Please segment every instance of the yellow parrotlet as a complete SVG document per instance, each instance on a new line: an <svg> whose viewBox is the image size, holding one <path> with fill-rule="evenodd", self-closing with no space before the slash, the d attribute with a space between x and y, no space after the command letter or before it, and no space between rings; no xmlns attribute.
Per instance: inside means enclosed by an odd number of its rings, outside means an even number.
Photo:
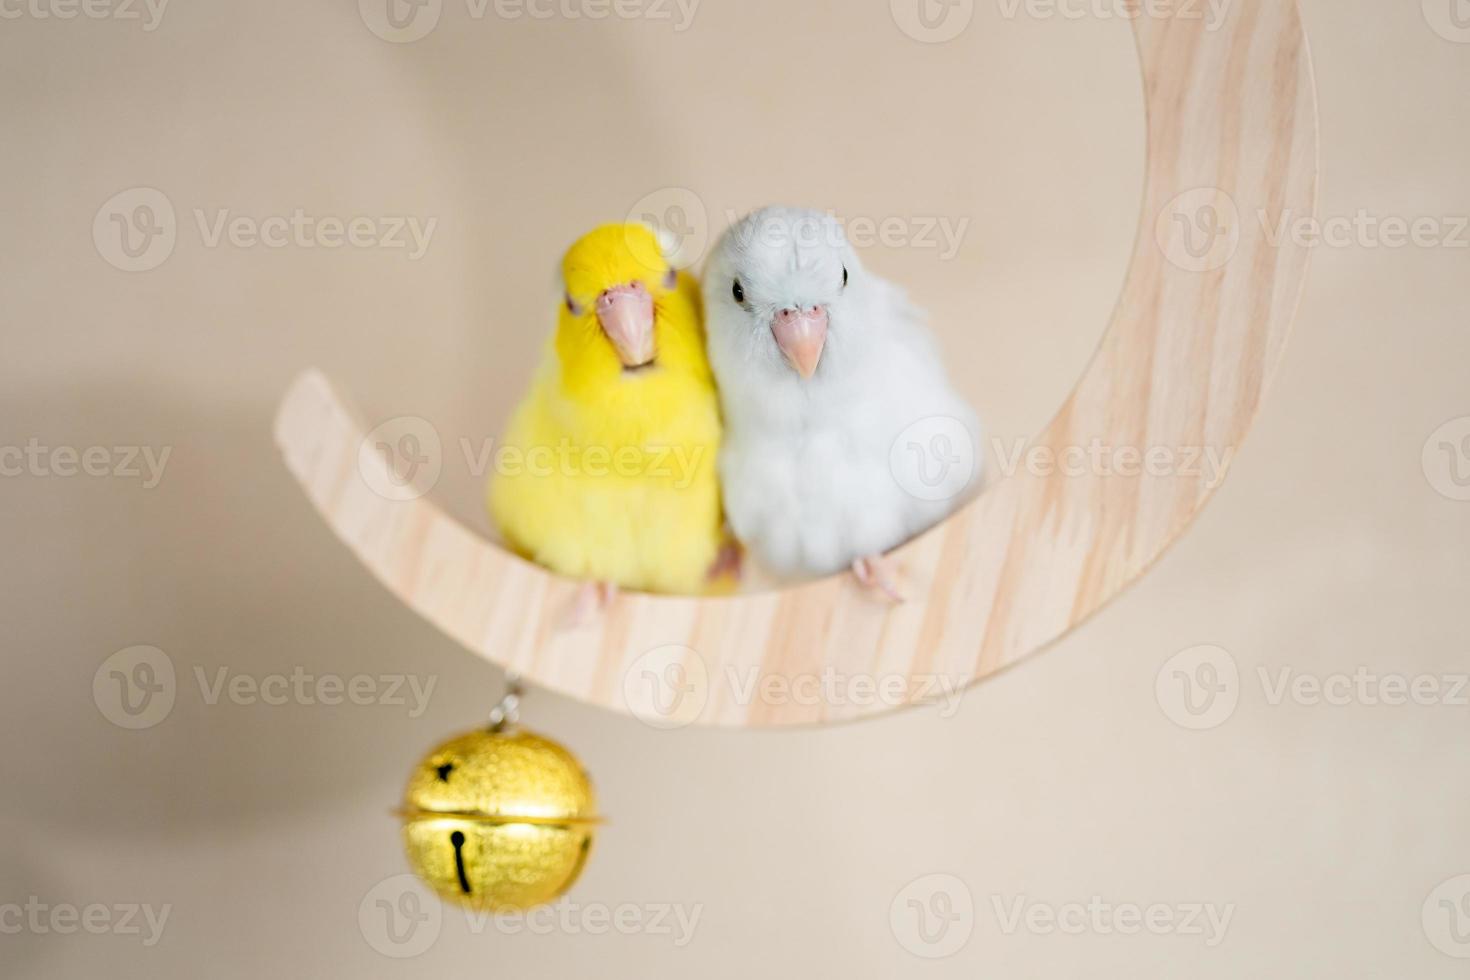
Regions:
<svg viewBox="0 0 1470 980"><path fill-rule="evenodd" d="M722 429L717 392L706 356L700 291L693 278L669 265L651 228L635 224L604 226L573 244L561 263L565 294L549 350L529 393L512 418L489 489L491 514L512 548L561 575L586 581L581 602L603 603L617 588L664 593L706 592L713 568L722 555L723 529L717 464Z"/></svg>

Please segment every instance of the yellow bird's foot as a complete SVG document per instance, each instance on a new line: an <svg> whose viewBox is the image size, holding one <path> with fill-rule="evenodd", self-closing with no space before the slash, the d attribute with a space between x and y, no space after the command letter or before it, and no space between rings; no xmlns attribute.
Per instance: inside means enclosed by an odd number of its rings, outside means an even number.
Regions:
<svg viewBox="0 0 1470 980"><path fill-rule="evenodd" d="M881 593L892 603L901 604L906 600L898 585L901 569L895 560L884 556L869 556L860 558L853 562L852 569L854 576L865 588Z"/></svg>
<svg viewBox="0 0 1470 980"><path fill-rule="evenodd" d="M738 582L742 575L743 563L743 552L739 544L732 539L722 545L715 561L708 573L708 581L715 582L728 578Z"/></svg>
<svg viewBox="0 0 1470 980"><path fill-rule="evenodd" d="M586 628L602 617L618 594L618 586L609 582L587 582L580 587L575 597L566 619L566 629L573 631Z"/></svg>

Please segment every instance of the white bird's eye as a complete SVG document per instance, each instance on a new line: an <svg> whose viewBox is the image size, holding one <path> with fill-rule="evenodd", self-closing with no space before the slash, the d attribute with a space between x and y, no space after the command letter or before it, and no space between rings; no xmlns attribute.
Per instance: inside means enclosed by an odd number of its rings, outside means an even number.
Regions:
<svg viewBox="0 0 1470 980"><path fill-rule="evenodd" d="M847 267L844 264L843 271L843 285L844 289L848 284L849 280L849 275Z"/></svg>
<svg viewBox="0 0 1470 980"><path fill-rule="evenodd" d="M736 302L742 304L745 302L746 296L744 288L741 282L737 278L733 285L733 296Z"/></svg>

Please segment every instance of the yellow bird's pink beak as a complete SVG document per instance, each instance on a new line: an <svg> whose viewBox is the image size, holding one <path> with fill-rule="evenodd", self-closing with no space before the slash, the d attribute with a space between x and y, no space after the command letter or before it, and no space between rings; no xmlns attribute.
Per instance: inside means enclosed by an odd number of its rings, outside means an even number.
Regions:
<svg viewBox="0 0 1470 980"><path fill-rule="evenodd" d="M654 331L655 310L652 296L641 281L609 288L596 299L595 313L602 329L616 350L625 368L640 368L652 363L656 355Z"/></svg>
<svg viewBox="0 0 1470 980"><path fill-rule="evenodd" d="M778 346L791 366L803 380L809 380L815 373L824 348L829 326L829 315L826 307L812 307L805 309L782 309L773 320L771 329Z"/></svg>

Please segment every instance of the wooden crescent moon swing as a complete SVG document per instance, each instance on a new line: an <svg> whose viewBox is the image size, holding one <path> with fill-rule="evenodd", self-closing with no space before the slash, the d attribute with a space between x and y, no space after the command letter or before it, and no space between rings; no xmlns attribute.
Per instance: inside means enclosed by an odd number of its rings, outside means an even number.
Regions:
<svg viewBox="0 0 1470 980"><path fill-rule="evenodd" d="M1203 476L1011 474L944 523L901 548L910 601L897 607L875 602L844 575L771 593L713 599L622 594L596 626L572 632L562 626L578 585L513 556L452 519L427 498L397 501L376 494L361 477L359 452L366 430L324 376L310 371L297 380L280 405L275 432L287 465L333 530L391 592L464 646L534 683L590 703L649 717L657 712L658 686L624 682L642 669L676 665L697 700L684 722L753 727L821 723L882 713L893 703L834 706L738 696L751 682L823 675L905 680L917 695L924 677L943 676L968 683L988 677L1060 638L1135 581L1189 525L1212 493ZM1035 445L1051 447L1206 447L1225 454L1243 441L1277 365L1302 291L1309 250L1291 241L1268 242L1266 232L1284 212L1309 215L1315 208L1318 144L1315 92L1306 40L1295 0L1250 0L1229 5L1226 20L1211 31L1204 20L1137 18L1133 23L1143 71L1148 128L1147 169L1141 226L1114 319L1082 379Z"/></svg>

